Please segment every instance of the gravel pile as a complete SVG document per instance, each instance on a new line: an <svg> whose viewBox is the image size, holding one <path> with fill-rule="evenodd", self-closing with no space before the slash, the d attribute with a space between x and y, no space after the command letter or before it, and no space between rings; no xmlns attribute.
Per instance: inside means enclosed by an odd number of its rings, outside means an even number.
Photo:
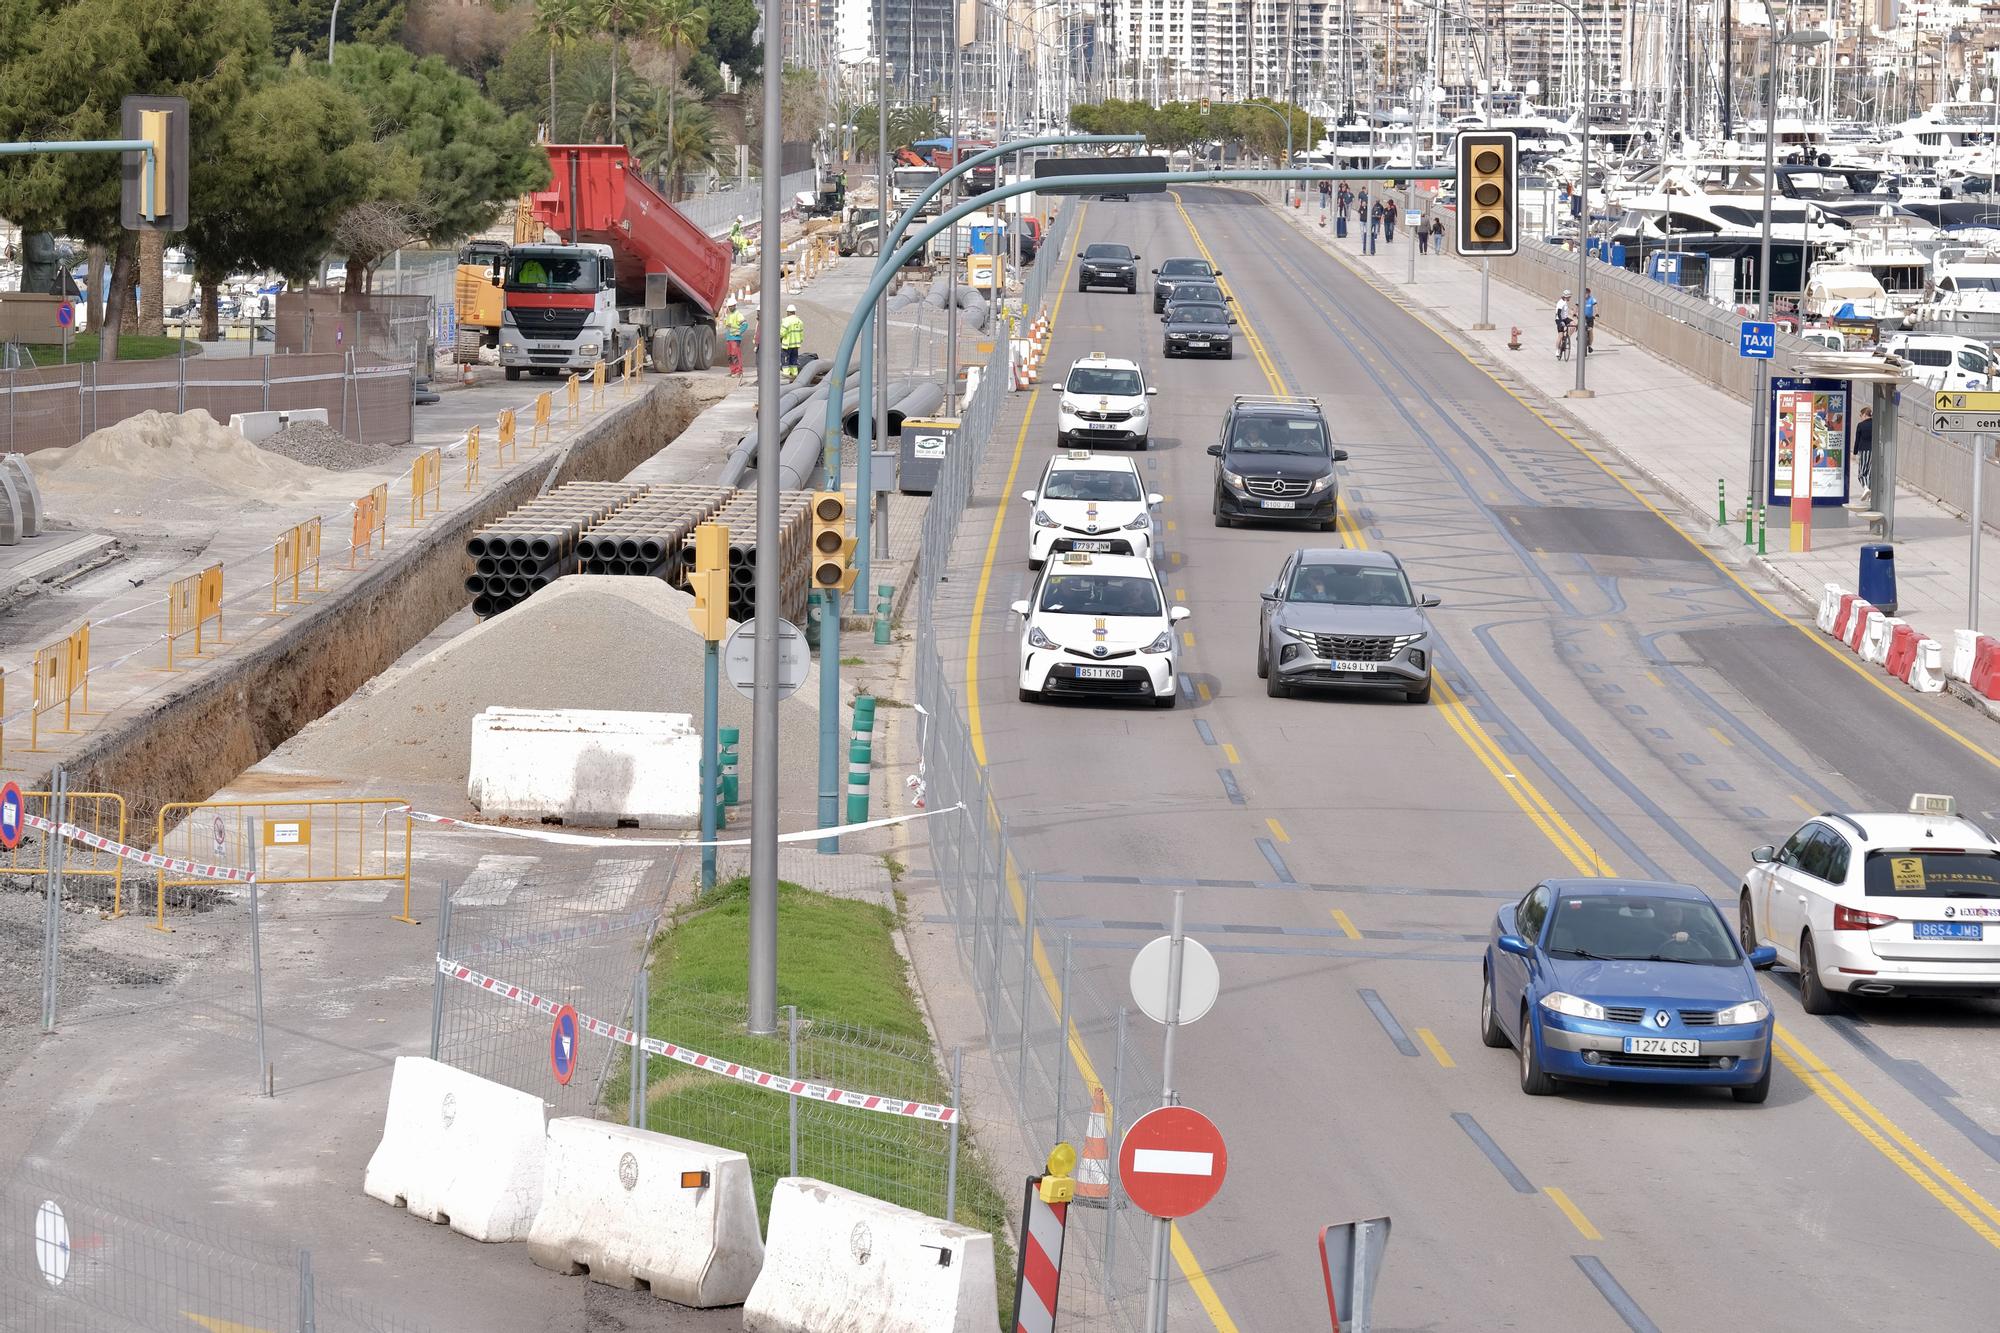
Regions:
<svg viewBox="0 0 2000 1333"><path fill-rule="evenodd" d="M312 421L299 421L256 443L259 448L295 462L332 471L348 471L371 467L388 460L395 452L393 446L361 443L349 439L333 427Z"/></svg>

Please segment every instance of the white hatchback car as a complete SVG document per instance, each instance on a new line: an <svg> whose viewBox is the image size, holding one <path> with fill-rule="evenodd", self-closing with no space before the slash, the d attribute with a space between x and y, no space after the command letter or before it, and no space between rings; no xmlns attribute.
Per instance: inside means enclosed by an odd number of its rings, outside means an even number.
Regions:
<svg viewBox="0 0 2000 1333"><path fill-rule="evenodd" d="M1140 557L1070 552L1049 560L1030 600L1013 602L1012 610L1023 619L1019 689L1021 700L1035 702L1054 694L1146 700L1161 708L1173 708L1177 698L1178 623L1192 614L1185 606L1169 606L1150 560Z"/></svg>
<svg viewBox="0 0 2000 1333"><path fill-rule="evenodd" d="M1918 794L1909 813L1824 813L1801 827L1781 848L1757 847L1742 886L1739 927L1746 950L1767 942L1800 974L1802 1006L1813 1015L1836 1012L1835 995L2000 995L2000 844L1970 820L1957 815L1952 797Z"/></svg>
<svg viewBox="0 0 2000 1333"><path fill-rule="evenodd" d="M1050 459L1037 488L1020 493L1033 506L1029 532L1029 560L1031 569L1040 569L1048 555L1070 551L1152 557L1152 511L1164 497L1144 492L1136 467L1129 458L1097 455L1076 449Z"/></svg>
<svg viewBox="0 0 2000 1333"><path fill-rule="evenodd" d="M1148 444L1150 429L1148 397L1157 395L1157 388L1147 385L1138 363L1094 352L1074 363L1062 382L1048 387L1061 395L1058 408L1058 444L1064 448L1119 444L1145 450Z"/></svg>

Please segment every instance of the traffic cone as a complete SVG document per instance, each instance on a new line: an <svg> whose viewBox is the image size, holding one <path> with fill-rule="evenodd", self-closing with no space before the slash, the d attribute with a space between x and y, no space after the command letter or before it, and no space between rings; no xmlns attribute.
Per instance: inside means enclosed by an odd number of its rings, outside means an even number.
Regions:
<svg viewBox="0 0 2000 1333"><path fill-rule="evenodd" d="M1083 1150L1074 1175L1076 1202L1090 1206L1108 1207L1110 1194L1106 1120L1107 1106L1103 1088L1094 1087Z"/></svg>

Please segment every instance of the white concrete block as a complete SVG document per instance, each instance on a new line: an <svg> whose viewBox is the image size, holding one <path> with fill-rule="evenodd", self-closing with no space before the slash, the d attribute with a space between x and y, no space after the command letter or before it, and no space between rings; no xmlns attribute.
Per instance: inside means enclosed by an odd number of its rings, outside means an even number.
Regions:
<svg viewBox="0 0 2000 1333"><path fill-rule="evenodd" d="M1976 655L1980 633L1971 629L1954 630L1952 646L1947 667L1950 678L1962 682L1969 682L1971 671Z"/></svg>
<svg viewBox="0 0 2000 1333"><path fill-rule="evenodd" d="M767 1234L767 1262L743 1309L745 1333L991 1333L997 1315L992 1236L807 1178L785 1178L773 1190Z"/></svg>
<svg viewBox="0 0 2000 1333"><path fill-rule="evenodd" d="M1823 583L1822 597L1818 608L1817 625L1822 632L1831 633L1837 618L1841 601L1844 591L1836 583Z"/></svg>
<svg viewBox="0 0 2000 1333"><path fill-rule="evenodd" d="M1926 693L1942 693L1945 687L1944 660L1943 646L1935 640L1926 638L1919 642L1908 682L1912 689Z"/></svg>
<svg viewBox="0 0 2000 1333"><path fill-rule="evenodd" d="M0 546L15 546L25 537L23 515L15 479L10 470L0 470Z"/></svg>
<svg viewBox="0 0 2000 1333"><path fill-rule="evenodd" d="M257 442L274 435L289 425L300 422L315 422L322 425L330 425L328 410L323 408L280 411L263 411L230 415L228 426L252 442Z"/></svg>
<svg viewBox="0 0 2000 1333"><path fill-rule="evenodd" d="M1868 615L1858 654L1865 660L1877 664L1885 662L1894 627L1905 622L1899 618L1889 617L1877 610L1871 610Z"/></svg>
<svg viewBox="0 0 2000 1333"><path fill-rule="evenodd" d="M395 1064L383 1137L366 1169L364 1193L480 1241L505 1242L525 1238L542 1200L545 1155L545 1108L539 1097L502 1086L423 1057L399 1057Z"/></svg>
<svg viewBox="0 0 2000 1333"><path fill-rule="evenodd" d="M0 469L12 478L15 499L19 512L18 529L20 537L29 538L41 535L44 529L44 507L35 474L29 466L24 454L10 453L0 457Z"/></svg>
<svg viewBox="0 0 2000 1333"><path fill-rule="evenodd" d="M697 1309L742 1304L764 1265L765 1249L761 1238L749 1162L744 1154L627 1126L576 1117L560 1117L548 1125L547 1177L543 1205L528 1236L529 1256L537 1265L564 1273L587 1271L593 1281L630 1289L646 1283L654 1295ZM682 1184L682 1172L707 1172L708 1185L691 1188Z"/></svg>
<svg viewBox="0 0 2000 1333"><path fill-rule="evenodd" d="M558 819L566 823L605 827L628 824L643 828L698 829L700 737L689 714L567 709L516 709L493 707L473 718L468 793L471 803L487 816L531 820Z"/></svg>

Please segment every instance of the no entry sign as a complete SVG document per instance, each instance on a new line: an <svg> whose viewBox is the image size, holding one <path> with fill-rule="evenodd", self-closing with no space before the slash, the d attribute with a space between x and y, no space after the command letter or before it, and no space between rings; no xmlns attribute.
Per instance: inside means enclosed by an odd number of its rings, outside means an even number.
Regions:
<svg viewBox="0 0 2000 1333"><path fill-rule="evenodd" d="M1119 1160L1119 1178L1132 1203L1150 1216L1176 1219L1194 1213L1211 1201L1220 1190L1227 1168L1227 1150L1219 1130L1205 1115L1188 1107L1166 1106L1144 1114L1124 1134Z"/></svg>

